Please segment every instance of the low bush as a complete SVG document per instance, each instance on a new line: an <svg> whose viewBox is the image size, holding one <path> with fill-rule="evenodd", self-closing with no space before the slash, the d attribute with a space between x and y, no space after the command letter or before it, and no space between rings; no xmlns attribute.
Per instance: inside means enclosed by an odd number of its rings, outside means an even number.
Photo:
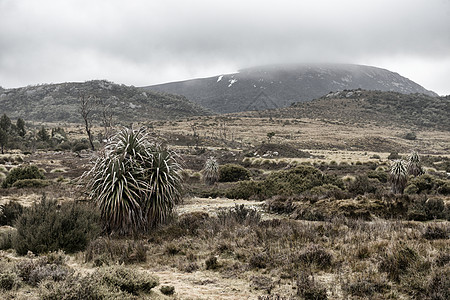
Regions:
<svg viewBox="0 0 450 300"><path fill-rule="evenodd" d="M445 195L450 194L450 183L448 180L444 180L436 177L429 174L424 174L419 176L412 178L409 182L405 190L405 193L412 194L418 194L425 193L429 194L433 193L434 194L439 193Z"/></svg>
<svg viewBox="0 0 450 300"><path fill-rule="evenodd" d="M375 193L377 190L376 184L367 176L357 175L354 181L350 181L347 188L349 192L356 196L357 195L363 195L367 193Z"/></svg>
<svg viewBox="0 0 450 300"><path fill-rule="evenodd" d="M23 180L18 180L11 186L18 188L39 188L44 187L49 185L49 182L45 180L41 179L21 179Z"/></svg>
<svg viewBox="0 0 450 300"><path fill-rule="evenodd" d="M111 287L120 289L121 291L129 293L133 295L139 295L143 293L149 293L152 289L160 283L157 278L150 275L144 271L139 271L121 266L113 266L102 269L96 270L97 276L101 277L101 281L107 285Z"/></svg>
<svg viewBox="0 0 450 300"><path fill-rule="evenodd" d="M127 300L145 298L144 294L148 294L154 287L158 285L158 279L150 275L146 272L131 269L121 266L112 266L114 267L100 268L93 273L83 277L78 275L71 275L66 280L57 282L51 281L44 281L40 286L40 298L46 300L56 300L91 299L95 300L100 299L122 299Z"/></svg>
<svg viewBox="0 0 450 300"><path fill-rule="evenodd" d="M345 187L342 180L334 176L325 175L319 170L311 166L305 165L301 165L288 170L284 170L271 173L267 178L262 181L247 181L239 182L238 185L227 191L226 196L233 199L240 198L244 199L255 198L262 200L278 195L289 196L298 195L315 187L330 184L342 189Z"/></svg>
<svg viewBox="0 0 450 300"><path fill-rule="evenodd" d="M20 285L20 280L15 272L13 272L10 270L0 270L0 290L7 291L11 290L15 287Z"/></svg>
<svg viewBox="0 0 450 300"><path fill-rule="evenodd" d="M423 235L424 238L428 240L444 239L448 239L450 231L449 232L449 227L447 227L436 225L428 225Z"/></svg>
<svg viewBox="0 0 450 300"><path fill-rule="evenodd" d="M137 240L114 239L105 237L101 237L91 241L88 245L85 252L85 262L94 262L94 265L99 266L106 264L107 265L111 263L123 263L128 264L144 262L147 260L147 253L148 249L146 245L143 241Z"/></svg>
<svg viewBox="0 0 450 300"><path fill-rule="evenodd" d="M310 266L314 265L320 269L326 269L330 267L333 259L333 255L321 246L313 244L309 246L305 249L299 254L298 259L301 264L306 266Z"/></svg>
<svg viewBox="0 0 450 300"><path fill-rule="evenodd" d="M219 181L222 182L233 182L247 180L249 179L251 175L250 171L245 168L242 166L235 164L224 164L226 165L221 165L219 168Z"/></svg>
<svg viewBox="0 0 450 300"><path fill-rule="evenodd" d="M210 256L205 262L206 271L207 270L215 270L219 268L220 266L220 264L218 262L217 257L213 256Z"/></svg>
<svg viewBox="0 0 450 300"><path fill-rule="evenodd" d="M175 287L173 286L164 285L160 287L160 290L162 294L167 295L173 295L175 292Z"/></svg>
<svg viewBox="0 0 450 300"><path fill-rule="evenodd" d="M252 208L247 208L243 204L239 205L235 205L235 207L230 209L218 211L217 216L220 224L225 225L239 224L249 226L254 225L258 225L261 219L261 215L256 209Z"/></svg>
<svg viewBox="0 0 450 300"><path fill-rule="evenodd" d="M387 183L388 179L388 173L383 171L380 171L372 170L367 173L368 178L377 179L379 182L383 183Z"/></svg>
<svg viewBox="0 0 450 300"><path fill-rule="evenodd" d="M383 255L378 267L380 271L387 273L389 279L390 279L399 283L401 275L402 275L408 272L411 267L419 261L419 257L416 251L406 245L398 244L400 245L395 245L391 248Z"/></svg>
<svg viewBox="0 0 450 300"><path fill-rule="evenodd" d="M44 179L44 176L37 166L33 165L28 165L30 166L19 167L12 169L8 174L3 182L2 181L2 186L5 188L10 187L17 181L27 179Z"/></svg>
<svg viewBox="0 0 450 300"><path fill-rule="evenodd" d="M14 248L18 254L23 255L30 251L34 253L43 253L51 251L63 250L68 253L84 250L90 240L100 233L99 217L95 209L87 205L73 202L59 204L55 201L47 200L44 196L40 203L34 203L32 207L25 209L21 216L16 220L17 235L13 243Z"/></svg>
<svg viewBox="0 0 450 300"><path fill-rule="evenodd" d="M326 288L324 287L316 281L313 276L310 276L303 272L298 276L297 283L297 295L301 297L306 300L324 300L328 299Z"/></svg>
<svg viewBox="0 0 450 300"><path fill-rule="evenodd" d="M375 275L370 274L363 276L359 276L355 279L349 282L345 282L342 286L343 290L347 293L353 296L362 297L369 297L367 298L373 297L374 294L378 293L382 294L391 288L387 280L382 277Z"/></svg>

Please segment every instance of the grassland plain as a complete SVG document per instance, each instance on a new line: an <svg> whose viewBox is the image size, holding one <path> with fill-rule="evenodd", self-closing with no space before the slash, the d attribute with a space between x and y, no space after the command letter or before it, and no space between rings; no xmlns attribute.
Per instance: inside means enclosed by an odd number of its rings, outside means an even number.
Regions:
<svg viewBox="0 0 450 300"><path fill-rule="evenodd" d="M125 237L98 235L88 243L86 249L75 253L49 252L19 256L14 249L14 236L18 232L14 224L2 226L0 233L0 297L7 299L77 299L75 295L87 295L94 299L448 299L450 295L449 155L450 139L446 128L411 127L367 122L352 124L334 120L269 116L250 116L235 115L196 117L174 121L150 121L142 123L150 128L153 136L171 145L183 157L184 196L173 217L165 224L145 234ZM13 152L0 156L2 174L6 177L11 169L30 164L39 167L49 185L36 187L13 187L0 189L0 204L9 211L8 219L17 215L11 201L30 208L44 197L59 203L86 202L86 191L79 184L78 177L91 167L96 154L86 150L75 152L58 149L49 149L32 153ZM409 179L410 188L405 189L405 195L391 195L388 181L390 160L394 157L406 157L411 150L418 150L426 174ZM220 165L238 164L250 171L250 180L205 184L202 179L202 167L209 156L214 156ZM227 197L252 184L274 191L275 195L264 197L260 190L255 190L248 200ZM84 138L83 127L71 125L65 128L70 141ZM297 169L305 174L294 181L302 186L289 185ZM162 286L174 286L174 295L164 295ZM404 138L412 130L416 139ZM289 184L278 185L281 177ZM93 133L98 134L103 128L96 127ZM124 273L131 280L124 282Z"/></svg>

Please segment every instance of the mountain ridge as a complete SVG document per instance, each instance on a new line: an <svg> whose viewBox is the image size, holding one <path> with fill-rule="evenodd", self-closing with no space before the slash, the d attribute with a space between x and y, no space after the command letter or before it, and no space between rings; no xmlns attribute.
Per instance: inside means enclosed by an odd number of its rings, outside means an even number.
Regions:
<svg viewBox="0 0 450 300"><path fill-rule="evenodd" d="M93 114L101 114L101 110L107 107L117 119L128 122L163 119L169 119L210 114L210 112L182 96L141 90L133 86L128 86L104 80L94 80L83 82L71 82L52 84L45 84L9 89L0 89L0 101L1 113L6 113L12 120L20 117L28 121L47 122L81 122L81 116L79 112L79 96L94 96L99 105L94 109Z"/></svg>
<svg viewBox="0 0 450 300"><path fill-rule="evenodd" d="M295 102L302 101L310 101L326 94L331 91L337 91L347 89L360 89L401 92L406 94L413 93L421 93L431 96L438 96L437 94L424 88L418 84L396 73L385 69L369 66L346 64L295 64L293 65L272 65L248 68L242 69L235 73L217 75L212 77L199 78L142 87L140 88L147 91L167 92L184 96L196 103L217 113L230 113L242 111L272 109L286 107Z"/></svg>

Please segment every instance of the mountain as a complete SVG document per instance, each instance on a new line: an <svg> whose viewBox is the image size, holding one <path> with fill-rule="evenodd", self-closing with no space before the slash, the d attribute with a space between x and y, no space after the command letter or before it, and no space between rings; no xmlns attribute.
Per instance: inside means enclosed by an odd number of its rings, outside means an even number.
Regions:
<svg viewBox="0 0 450 300"><path fill-rule="evenodd" d="M81 117L79 110L80 96L95 96L98 104L94 113L100 114L104 107L108 106L117 121L126 122L176 118L209 114L209 112L198 105L189 101L185 97L163 93L142 90L132 86L121 85L103 80L95 80L82 83L47 84L10 89L0 89L0 114L6 113L12 120L21 117L27 121L50 122L81 122Z"/></svg>
<svg viewBox="0 0 450 300"><path fill-rule="evenodd" d="M331 91L339 91L347 89L364 89L369 90L392 91L408 94L413 93L421 93L431 96L439 96L433 92L426 89L414 82L393 72L383 69L369 66L342 64L318 64L314 65L280 65L250 68L241 70L237 73L150 86L141 88L146 91L153 91L164 92L186 96L190 100L217 113L225 113L255 110L260 110L287 107L294 102L312 100L322 96Z"/></svg>
<svg viewBox="0 0 450 300"><path fill-rule="evenodd" d="M298 102L286 108L272 110L248 112L242 112L237 115L251 117L293 118L298 119L304 118L323 120L327 122L332 122L336 124L347 124L355 126L393 126L409 130L428 129L436 129L450 131L450 96L440 97L433 97L422 94L411 94L407 95L396 92L371 91L357 89L359 90L348 90L337 92L332 92L324 96L309 102Z"/></svg>

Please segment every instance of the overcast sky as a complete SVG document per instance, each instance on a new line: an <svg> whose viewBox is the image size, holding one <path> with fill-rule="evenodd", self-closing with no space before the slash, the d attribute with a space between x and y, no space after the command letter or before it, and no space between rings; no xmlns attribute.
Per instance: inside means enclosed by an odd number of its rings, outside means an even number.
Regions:
<svg viewBox="0 0 450 300"><path fill-rule="evenodd" d="M450 95L450 0L280 0L276 1L236 0L219 1L205 0L0 0L0 87L9 88L32 84L105 79L129 85L140 86L234 72L241 68L277 63L333 62L362 64L380 67L396 72L442 95Z"/></svg>

